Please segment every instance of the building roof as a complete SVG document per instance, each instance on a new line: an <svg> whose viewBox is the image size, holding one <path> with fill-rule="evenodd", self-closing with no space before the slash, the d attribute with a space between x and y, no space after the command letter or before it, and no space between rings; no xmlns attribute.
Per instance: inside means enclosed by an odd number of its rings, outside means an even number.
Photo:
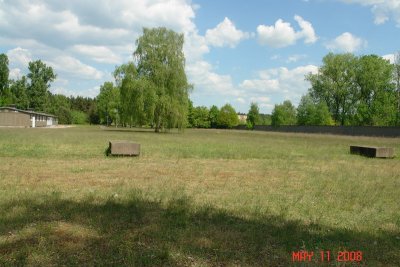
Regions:
<svg viewBox="0 0 400 267"><path fill-rule="evenodd" d="M54 115L41 112L37 112L28 110L23 110L12 107L0 107L0 110L12 110L14 111L23 113L33 115L38 115L42 116L53 117L57 118L58 117Z"/></svg>

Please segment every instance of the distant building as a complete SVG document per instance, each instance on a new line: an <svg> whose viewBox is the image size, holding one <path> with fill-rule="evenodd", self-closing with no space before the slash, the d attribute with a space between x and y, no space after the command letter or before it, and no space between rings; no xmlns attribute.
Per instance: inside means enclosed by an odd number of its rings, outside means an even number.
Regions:
<svg viewBox="0 0 400 267"><path fill-rule="evenodd" d="M0 107L0 126L25 127L45 127L59 124L56 116L49 114L31 111L29 110L22 110L12 107Z"/></svg>
<svg viewBox="0 0 400 267"><path fill-rule="evenodd" d="M239 121L241 122L239 123L246 123L247 119L247 114L243 113L239 113L241 112L237 113Z"/></svg>

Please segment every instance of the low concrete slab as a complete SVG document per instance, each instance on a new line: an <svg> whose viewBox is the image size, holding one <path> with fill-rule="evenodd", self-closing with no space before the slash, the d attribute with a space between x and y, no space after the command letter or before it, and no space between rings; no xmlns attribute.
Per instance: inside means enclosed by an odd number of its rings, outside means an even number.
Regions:
<svg viewBox="0 0 400 267"><path fill-rule="evenodd" d="M350 153L352 154L356 154L369 157L384 158L393 158L394 156L394 150L393 148L383 147L361 146L357 146L354 145L350 146Z"/></svg>
<svg viewBox="0 0 400 267"><path fill-rule="evenodd" d="M139 156L140 154L140 144L139 144L124 140L111 140L113 141L109 141L108 155L119 156Z"/></svg>

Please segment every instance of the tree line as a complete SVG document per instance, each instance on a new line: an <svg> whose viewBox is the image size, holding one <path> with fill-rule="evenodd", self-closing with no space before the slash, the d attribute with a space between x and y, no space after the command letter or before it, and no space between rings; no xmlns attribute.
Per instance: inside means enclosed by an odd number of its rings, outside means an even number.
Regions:
<svg viewBox="0 0 400 267"><path fill-rule="evenodd" d="M252 107L247 115L247 119L243 121L239 120L238 114L234 108L229 104L226 104L219 109L218 107L214 105L209 108L205 106L200 106L194 107L192 102L189 100L188 121L188 128L232 128L238 125L242 124L247 125L248 128L253 128L254 124L261 125L270 125L270 115L266 114L260 114L258 106L256 103L252 103ZM252 108L256 108L256 111L252 110ZM251 114L255 114L253 118Z"/></svg>

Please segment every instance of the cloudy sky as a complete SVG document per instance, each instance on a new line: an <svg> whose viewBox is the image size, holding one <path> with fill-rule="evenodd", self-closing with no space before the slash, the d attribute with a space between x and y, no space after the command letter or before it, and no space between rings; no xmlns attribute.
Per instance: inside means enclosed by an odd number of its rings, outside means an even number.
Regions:
<svg viewBox="0 0 400 267"><path fill-rule="evenodd" d="M270 113L275 104L287 99L297 104L302 94L306 92L309 86L304 80L304 75L316 71L324 55L330 52L351 52L357 54L376 54L388 58L400 49L400 0L258 0L246 1L216 0L110 0L84 1L78 0L59 1L51 0L0 0L0 53L6 53L10 61L10 77L15 79L27 73L28 61L40 59L54 68L58 76L51 88L52 92L68 95L96 96L103 81L112 81L111 73L116 66L132 59L132 54L135 49L135 41L145 27L164 26L185 34L186 73L194 88L191 97L195 105L210 106L214 104L221 106L226 103L232 104L238 111L247 112L251 101L258 102L263 113Z"/></svg>

